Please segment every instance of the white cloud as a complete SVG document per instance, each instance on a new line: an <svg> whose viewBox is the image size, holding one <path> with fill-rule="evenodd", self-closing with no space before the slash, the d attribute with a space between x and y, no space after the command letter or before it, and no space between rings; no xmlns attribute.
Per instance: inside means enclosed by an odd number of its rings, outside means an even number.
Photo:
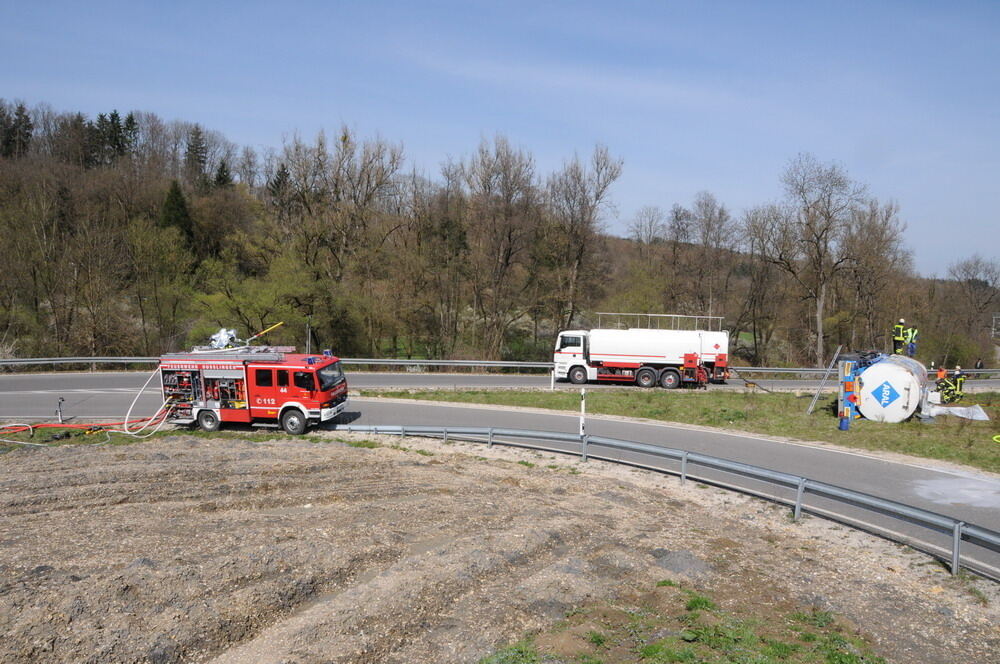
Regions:
<svg viewBox="0 0 1000 664"><path fill-rule="evenodd" d="M748 100L721 89L671 80L668 74L657 75L648 71L570 66L554 63L535 63L450 57L438 58L422 53L410 53L405 56L409 62L430 71L490 85L516 88L537 93L555 91L637 104L719 110L738 104L745 107Z"/></svg>

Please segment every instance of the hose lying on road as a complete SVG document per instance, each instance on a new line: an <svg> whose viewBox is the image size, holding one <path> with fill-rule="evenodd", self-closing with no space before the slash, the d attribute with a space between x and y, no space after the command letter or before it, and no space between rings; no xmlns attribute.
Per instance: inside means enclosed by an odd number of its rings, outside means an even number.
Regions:
<svg viewBox="0 0 1000 664"><path fill-rule="evenodd" d="M747 379L737 370L733 368L729 368L731 372L736 374L737 377L743 381L746 387L757 388L767 393L775 393L770 389L764 387L758 383Z"/></svg>
<svg viewBox="0 0 1000 664"><path fill-rule="evenodd" d="M153 415L145 418L130 419L135 405L143 392L160 370L156 369L133 399L123 420L116 422L92 423L46 423L34 424L12 423L0 425L0 434L12 434L28 432L31 438L37 429L67 429L82 430L86 433L94 433L103 432L107 434L118 433L141 439L149 437L158 432L168 420L169 413L174 408L170 399L165 400ZM48 443L39 443L0 438L0 442L35 447L48 447ZM130 425L142 425L135 429L130 429ZM147 431L152 426L152 430Z"/></svg>

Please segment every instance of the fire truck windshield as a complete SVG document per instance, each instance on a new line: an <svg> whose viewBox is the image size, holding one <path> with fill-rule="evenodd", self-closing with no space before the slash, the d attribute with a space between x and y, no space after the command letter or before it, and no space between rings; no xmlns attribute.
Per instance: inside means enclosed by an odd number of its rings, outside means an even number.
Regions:
<svg viewBox="0 0 1000 664"><path fill-rule="evenodd" d="M331 389L345 378L339 362L335 362L320 369L316 372L318 376L320 384L320 391L326 391Z"/></svg>

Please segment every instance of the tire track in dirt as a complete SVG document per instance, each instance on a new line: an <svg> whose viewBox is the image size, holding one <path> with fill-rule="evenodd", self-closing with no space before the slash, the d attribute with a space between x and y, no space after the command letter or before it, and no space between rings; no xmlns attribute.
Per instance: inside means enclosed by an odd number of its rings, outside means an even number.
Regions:
<svg viewBox="0 0 1000 664"><path fill-rule="evenodd" d="M812 520L790 525L783 513L760 502L639 471L533 453L427 441L409 441L430 456L395 448L400 439L375 437L387 447L370 449L295 441L208 440L179 436L123 447L54 448L10 453L0 458L0 630L0 662L202 662L206 661L448 663L475 661L497 645L562 618L568 610L596 599L611 599L667 576L704 585L722 605L770 607L820 603L871 627L887 651L903 662L928 662L941 653L958 653L953 661L983 661L982 652L995 652L997 610L979 607L956 580L881 541Z"/></svg>

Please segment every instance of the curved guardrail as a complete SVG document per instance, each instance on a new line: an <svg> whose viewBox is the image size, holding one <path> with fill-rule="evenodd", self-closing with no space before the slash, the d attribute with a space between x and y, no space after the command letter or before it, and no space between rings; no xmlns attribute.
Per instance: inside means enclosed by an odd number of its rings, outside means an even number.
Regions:
<svg viewBox="0 0 1000 664"><path fill-rule="evenodd" d="M553 362L535 362L480 360L436 360L385 358L340 358L343 364L351 366L405 366L428 367L470 367L503 368L550 369L554 367ZM21 366L75 364L84 365L111 364L151 364L159 362L159 357L73 357L51 358L14 358L0 359L0 366ZM824 374L829 370L825 368L755 367L730 367L734 371L748 373L794 374L799 375ZM985 374L998 373L998 369L962 370L967 374Z"/></svg>
<svg viewBox="0 0 1000 664"><path fill-rule="evenodd" d="M338 424L336 430L390 435L431 437L506 446L520 447L579 456L583 460L594 459L618 463L679 476L682 483L689 478L775 501L793 507L793 518L798 521L803 511L846 524L910 546L949 563L952 573L957 574L962 567L1000 582L1000 567L962 553L963 542L1000 556L1000 532L962 521L946 515L800 476L699 453L655 445L599 436L505 428ZM807 501L809 496L895 518L901 522L917 525L930 532L950 538L950 546L941 546L925 540L918 540L891 529L879 526ZM691 473L692 466L748 478L794 492L794 498L751 490L714 478ZM609 452L627 452L637 456L630 459L612 457ZM655 462L675 462L675 467Z"/></svg>

